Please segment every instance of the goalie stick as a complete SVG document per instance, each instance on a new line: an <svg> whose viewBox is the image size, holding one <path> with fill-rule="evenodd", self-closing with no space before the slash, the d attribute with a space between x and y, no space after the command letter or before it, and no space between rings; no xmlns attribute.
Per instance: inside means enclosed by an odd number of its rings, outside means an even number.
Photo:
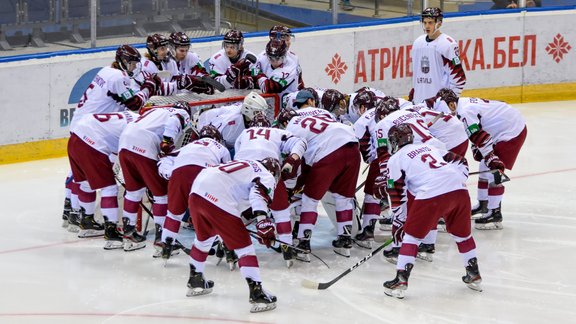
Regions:
<svg viewBox="0 0 576 324"><path fill-rule="evenodd" d="M328 288L345 276L364 263L374 256L377 253L393 242L391 237L389 240L366 256L351 267L345 271L329 282L321 283L313 281L307 279L303 279L302 286L311 289L323 290Z"/></svg>

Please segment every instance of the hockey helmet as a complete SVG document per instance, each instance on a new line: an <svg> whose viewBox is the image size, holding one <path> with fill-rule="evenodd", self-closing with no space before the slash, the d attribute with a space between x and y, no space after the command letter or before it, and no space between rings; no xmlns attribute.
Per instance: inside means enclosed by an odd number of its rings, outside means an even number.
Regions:
<svg viewBox="0 0 576 324"><path fill-rule="evenodd" d="M297 116L299 116L297 112L290 108L286 107L281 109L276 119L276 123L278 127L283 128L285 128L285 124L289 123L291 119Z"/></svg>
<svg viewBox="0 0 576 324"><path fill-rule="evenodd" d="M271 127L270 121L268 119L263 113L258 112L250 122L249 121L248 127Z"/></svg>
<svg viewBox="0 0 576 324"><path fill-rule="evenodd" d="M130 45L123 45L117 48L115 57L115 61L118 65L122 71L126 72L130 76L132 76L139 73L139 71L130 71L129 68L130 62L136 62L139 64L141 59L141 55L139 51Z"/></svg>
<svg viewBox="0 0 576 324"><path fill-rule="evenodd" d="M444 20L443 19L443 13L441 9L436 7L429 7L425 9L424 9L421 15L421 21L422 21L426 18L433 18L436 22Z"/></svg>
<svg viewBox="0 0 576 324"><path fill-rule="evenodd" d="M360 113L360 107L363 106L367 109L370 109L376 106L376 97L374 93L372 91L368 90L364 90L357 93L353 100L353 104L352 106L355 111L359 113Z"/></svg>
<svg viewBox="0 0 576 324"><path fill-rule="evenodd" d="M211 138L215 140L220 143L224 142L223 141L223 138L220 132L214 125L210 124L208 124L200 129L199 134L199 138Z"/></svg>
<svg viewBox="0 0 576 324"><path fill-rule="evenodd" d="M161 60L159 58L158 55L158 49L161 47L165 47L169 45L169 39L165 36L161 34L155 34L148 36L146 42L146 47L152 59L157 62ZM162 58L165 59L167 58Z"/></svg>
<svg viewBox="0 0 576 324"><path fill-rule="evenodd" d="M270 61L278 61L282 59L286 56L288 49L286 44L285 41L276 39L272 39L267 43L266 48L266 54Z"/></svg>
<svg viewBox="0 0 576 324"><path fill-rule="evenodd" d="M259 161L274 177L277 182L278 180L281 172L281 168L279 160L275 158L274 158L269 157Z"/></svg>
<svg viewBox="0 0 576 324"><path fill-rule="evenodd" d="M375 112L375 121L378 122L391 113L400 109L399 104L399 100L396 98L389 96L387 96L378 101L376 105Z"/></svg>
<svg viewBox="0 0 576 324"><path fill-rule="evenodd" d="M413 143L413 133L411 128L409 124L403 124L395 125L391 127L388 133L388 150L390 154L394 154L402 147L408 144Z"/></svg>
<svg viewBox="0 0 576 324"><path fill-rule="evenodd" d="M345 95L338 91L339 90L331 89L327 89L324 93L321 100L322 107L326 110L334 114L337 109L342 108L341 104L344 99L345 101Z"/></svg>
<svg viewBox="0 0 576 324"><path fill-rule="evenodd" d="M183 32L174 32L170 34L169 39L170 44L175 48L179 47L183 47L190 46L191 44L190 38Z"/></svg>
<svg viewBox="0 0 576 324"><path fill-rule="evenodd" d="M241 107L241 113L245 116L248 121L252 120L256 114L260 112L264 114L269 107L269 106L265 99L260 95L256 92L252 91L245 97Z"/></svg>
<svg viewBox="0 0 576 324"><path fill-rule="evenodd" d="M438 91L437 96L437 97L446 102L446 104L453 102L457 103L459 99L459 98L453 90L447 88L443 88Z"/></svg>

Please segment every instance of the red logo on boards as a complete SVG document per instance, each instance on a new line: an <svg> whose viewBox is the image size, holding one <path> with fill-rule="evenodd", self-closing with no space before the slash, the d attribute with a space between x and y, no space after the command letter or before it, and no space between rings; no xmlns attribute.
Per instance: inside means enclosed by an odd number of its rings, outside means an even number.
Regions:
<svg viewBox="0 0 576 324"><path fill-rule="evenodd" d="M553 42L549 43L546 48L547 53L551 55L556 63L558 63L562 60L564 55L568 53L568 52L571 48L570 44L564 40L563 36L559 34L557 34L554 38Z"/></svg>
<svg viewBox="0 0 576 324"><path fill-rule="evenodd" d="M332 59L331 63L328 63L327 68L326 66L325 71L335 84L339 83L341 79L341 76L345 73L348 68L345 62L341 60L341 58L339 54L335 54Z"/></svg>

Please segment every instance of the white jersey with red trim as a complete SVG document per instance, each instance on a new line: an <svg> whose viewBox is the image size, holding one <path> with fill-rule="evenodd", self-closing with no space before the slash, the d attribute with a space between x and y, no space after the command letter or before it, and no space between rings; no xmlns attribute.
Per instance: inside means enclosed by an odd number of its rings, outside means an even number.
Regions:
<svg viewBox="0 0 576 324"><path fill-rule="evenodd" d="M224 140L224 144L228 149L232 149L237 139L245 128L244 118L241 112L241 107L242 103L237 103L232 105L215 108L205 111L201 113L198 120L197 127L200 131L204 126L211 124L218 128Z"/></svg>
<svg viewBox="0 0 576 324"><path fill-rule="evenodd" d="M251 127L244 130L237 139L235 145L235 159L246 159L261 160L270 157L282 161L284 156L295 154L302 158L307 147L306 140L300 138L295 136L289 131L276 128L266 127Z"/></svg>
<svg viewBox="0 0 576 324"><path fill-rule="evenodd" d="M262 52L257 58L254 70L251 74L256 75L263 73L267 78L258 78L258 82L259 88L264 92L269 92L265 84L265 79L268 79L276 82L282 86L283 90L277 94L282 102L284 95L298 90L299 82L298 83L299 75L299 64L296 56L287 54L284 58L283 64L277 68L273 68L265 52Z"/></svg>
<svg viewBox="0 0 576 324"><path fill-rule="evenodd" d="M354 123L353 128L356 138L360 141L360 145L361 153L365 148L368 153L367 160L366 162L369 163L373 161L376 156L376 151L372 148L376 146L371 144L369 147L363 148L364 145L362 141L365 137L369 137L370 144L373 140L371 135L375 132L376 127L375 114L375 108L373 108L368 110Z"/></svg>
<svg viewBox="0 0 576 324"><path fill-rule="evenodd" d="M190 124L190 118L187 112L182 109L172 108L154 108L141 115L136 121L128 125L120 137L120 142L119 147L154 160L158 160L158 155L160 151L160 145L164 137L168 137L176 141L182 132L184 128Z"/></svg>
<svg viewBox="0 0 576 324"><path fill-rule="evenodd" d="M411 52L413 76L413 90L414 88L413 102L418 103L435 96L440 89L445 88L449 88L459 95L462 91L466 82L465 73L461 66L460 56L458 42L446 34L440 34L436 39L429 41L426 34L417 38L413 44Z"/></svg>
<svg viewBox="0 0 576 324"><path fill-rule="evenodd" d="M520 112L504 102L475 98L460 97L458 101L457 110L458 117L464 125L468 136L480 129L486 131L491 137L494 143L511 140L519 135L525 127L525 121Z"/></svg>
<svg viewBox="0 0 576 324"><path fill-rule="evenodd" d="M441 113L427 108L425 104L420 104L408 107L409 110L416 111L422 115L431 134L436 138L445 144L448 151L468 140L468 138L463 123L454 116L447 114L440 118L434 121Z"/></svg>
<svg viewBox="0 0 576 324"><path fill-rule="evenodd" d="M175 61L171 58L167 61L163 61L159 64L163 69L159 69L157 65L151 60L146 57L142 57L141 61L142 67L141 73L135 76L135 80L140 83L143 83L146 77L156 74L161 71L166 71L170 72L170 75L162 78L163 83L157 91L156 95L169 96L178 93L176 82L171 80L173 77L179 75L178 67Z"/></svg>
<svg viewBox="0 0 576 324"><path fill-rule="evenodd" d="M228 89L233 88L233 85L229 83L226 79L226 72L229 67L233 64L227 55L224 49L220 49L220 50L211 56L208 62L208 67L207 69L210 75L216 80L222 84ZM243 59L249 54L255 55L251 51L243 50L241 54L239 59ZM250 71L254 68L255 64L253 63L249 65Z"/></svg>
<svg viewBox="0 0 576 324"><path fill-rule="evenodd" d="M304 107L306 108L295 109L296 113L300 116L314 116L321 115L330 117L335 120L336 120L332 114L326 110L320 108L314 107Z"/></svg>
<svg viewBox="0 0 576 324"><path fill-rule="evenodd" d="M332 118L324 115L317 115L315 116L301 116L293 117L287 125L286 129L298 137L306 139L308 147L304 155L307 165L312 165L344 145L353 142L359 142L355 136L352 127L343 124L336 121Z"/></svg>
<svg viewBox="0 0 576 324"><path fill-rule="evenodd" d="M72 130L76 121L87 115L97 113L108 113L119 112L127 109L125 102L131 99L135 96L139 96L142 104L148 100L148 95L147 91L139 91L140 87L123 71L110 67L103 67L96 75L84 93L77 106L70 127ZM138 109L139 107L133 107Z"/></svg>
<svg viewBox="0 0 576 324"><path fill-rule="evenodd" d="M193 52L188 52L185 58L181 61L175 61L179 76L180 75L185 75L202 76L206 74L202 72L204 69L203 62L198 54Z"/></svg>
<svg viewBox="0 0 576 324"><path fill-rule="evenodd" d="M387 146L388 140L388 133L391 127L395 125L404 124L410 125L414 135L413 137L416 144L424 143L446 151L446 146L439 139L434 138L427 126L427 123L422 116L418 112L407 110L398 110L391 113L381 120L376 124L372 142L373 147L371 148L375 151L379 147Z"/></svg>
<svg viewBox="0 0 576 324"><path fill-rule="evenodd" d="M348 113L340 116L338 118L341 122L346 123L352 125L360 118L360 112L355 109L353 105L354 99L358 92L356 92L349 94L349 98ZM367 89L375 94L377 98L382 98L386 96L384 92L380 90L375 88L367 87Z"/></svg>
<svg viewBox="0 0 576 324"><path fill-rule="evenodd" d="M138 114L128 111L114 113L102 113L85 115L77 121L70 131L75 134L83 141L98 151L110 156L112 154L117 155L120 135L127 125L138 118Z"/></svg>
<svg viewBox="0 0 576 324"><path fill-rule="evenodd" d="M401 148L389 158L387 166L388 168L388 187L401 190L402 186L418 199L427 199L457 190L466 189L467 173L463 172L456 164L444 162L443 156L448 152L426 144L408 144Z"/></svg>
<svg viewBox="0 0 576 324"><path fill-rule="evenodd" d="M221 209L235 216L240 217L241 212L251 207L254 210L268 211L268 205L274 195L274 190L276 185L276 181L272 175L260 162L251 160L232 160L234 161L214 167L207 168L200 172L195 180L190 192L196 194Z"/></svg>

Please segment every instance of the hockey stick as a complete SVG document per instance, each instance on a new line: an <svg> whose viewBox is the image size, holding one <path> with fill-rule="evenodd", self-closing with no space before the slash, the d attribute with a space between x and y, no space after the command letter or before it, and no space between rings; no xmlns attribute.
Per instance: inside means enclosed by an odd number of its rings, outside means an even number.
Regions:
<svg viewBox="0 0 576 324"><path fill-rule="evenodd" d="M256 56L250 53L245 56L245 59L253 64L256 63L257 60Z"/></svg>
<svg viewBox="0 0 576 324"><path fill-rule="evenodd" d="M433 118L427 125L427 127L430 127L436 123L439 119L445 117L444 112L441 112Z"/></svg>
<svg viewBox="0 0 576 324"><path fill-rule="evenodd" d="M304 253L308 253L310 254L319 260L325 265L329 268L330 268L328 264L322 259L320 257L313 253L309 250L305 250L296 246L277 239L273 239L276 241L280 243L288 246L292 248L297 251L303 252ZM260 237L257 232L247 229L248 232L257 236L256 238L259 239Z"/></svg>
<svg viewBox="0 0 576 324"><path fill-rule="evenodd" d="M221 92L225 91L225 86L211 77L207 75L203 75L202 77L193 76L193 79L196 81L211 85L213 88Z"/></svg>
<svg viewBox="0 0 576 324"><path fill-rule="evenodd" d="M492 170L489 170L473 172L470 172L469 175L477 175L486 173L490 173L494 174L495 181L494 182L495 184L499 184L510 181L510 179L506 174L496 169Z"/></svg>
<svg viewBox="0 0 576 324"><path fill-rule="evenodd" d="M328 288L345 276L364 263L371 258L377 253L393 242L393 239L391 238L382 245L370 253L351 267L332 280L328 282L322 283L316 282L306 279L303 280L301 284L305 287L311 289L323 290Z"/></svg>

